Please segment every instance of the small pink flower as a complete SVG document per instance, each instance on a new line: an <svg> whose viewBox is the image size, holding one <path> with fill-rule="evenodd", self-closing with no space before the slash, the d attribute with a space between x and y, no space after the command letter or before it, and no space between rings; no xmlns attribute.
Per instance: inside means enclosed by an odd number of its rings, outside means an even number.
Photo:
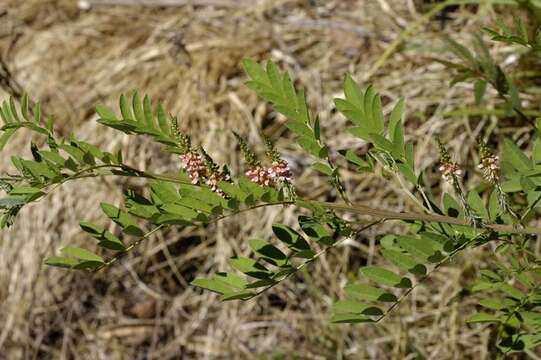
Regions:
<svg viewBox="0 0 541 360"><path fill-rule="evenodd" d="M284 182L291 182L292 178L292 174L288 165L287 161L283 160L274 161L268 171L269 176L275 181Z"/></svg>
<svg viewBox="0 0 541 360"><path fill-rule="evenodd" d="M442 177L445 181L449 182L453 181L453 177L455 176L459 177L462 176L463 172L459 165L455 163L444 163L439 167L439 171L442 173Z"/></svg>
<svg viewBox="0 0 541 360"><path fill-rule="evenodd" d="M492 182L496 181L498 177L498 173L500 168L499 165L499 160L498 156L490 155L481 160L481 163L477 167L483 171L483 176L487 181Z"/></svg>
<svg viewBox="0 0 541 360"><path fill-rule="evenodd" d="M266 186L274 186L275 183L273 177L270 175L268 170L261 166L257 166L247 171L246 171L245 175L253 182L259 184L257 185Z"/></svg>
<svg viewBox="0 0 541 360"><path fill-rule="evenodd" d="M201 155L194 152L188 152L188 153L180 155L181 163L181 167L187 171L188 175L192 180L192 184L196 184L199 183L199 179L205 176L207 172L207 168L205 164Z"/></svg>
<svg viewBox="0 0 541 360"><path fill-rule="evenodd" d="M206 181L206 185L210 186L212 191L217 193L222 196L225 196L225 194L219 187L219 183L222 181L230 181L230 176L226 174L227 175L225 175L218 173L214 173L210 175Z"/></svg>

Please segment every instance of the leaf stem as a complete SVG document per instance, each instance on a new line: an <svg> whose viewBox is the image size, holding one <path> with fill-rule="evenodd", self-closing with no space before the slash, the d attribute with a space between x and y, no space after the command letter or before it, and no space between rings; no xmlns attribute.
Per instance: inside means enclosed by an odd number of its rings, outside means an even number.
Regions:
<svg viewBox="0 0 541 360"><path fill-rule="evenodd" d="M102 269L111 265L127 254L130 251L140 244L143 241L147 239L152 235L158 231L166 227L168 225L161 224L148 232L141 237L131 243L122 251L118 252L99 266L89 272L94 273Z"/></svg>
<svg viewBox="0 0 541 360"><path fill-rule="evenodd" d="M248 298L249 299L253 298L269 290L282 282L286 280L294 274L303 269L304 267L313 262L328 251L334 248L343 243L347 240L355 237L363 231L373 226L382 223L387 219L379 219L379 220L371 222L368 224L357 230L351 235L342 239L333 244L322 249L311 258L305 261L292 270L292 271L279 280L278 280L272 284L265 287Z"/></svg>
<svg viewBox="0 0 541 360"><path fill-rule="evenodd" d="M312 201L315 203L330 209L341 210L354 213L393 220L407 220L414 221L437 222L446 223L454 225L471 226L470 222L466 220L442 215L432 214L426 214L411 212L396 212L374 208L362 205L351 205L326 202ZM541 228L527 227L518 228L512 225L496 224L487 223L489 224L478 224L479 227L499 232L504 232L518 234L541 234Z"/></svg>
<svg viewBox="0 0 541 360"><path fill-rule="evenodd" d="M378 323L383 319L399 305L400 305L403 300L408 297L415 288L422 284L425 280L429 278L432 273L433 273L443 265L449 261L459 252L463 250L470 244L474 242L478 238L476 237L466 242L452 252L445 258L436 264L433 269L432 269L426 274L421 278L419 280L415 285L407 289L405 293L386 310L378 319L373 322Z"/></svg>

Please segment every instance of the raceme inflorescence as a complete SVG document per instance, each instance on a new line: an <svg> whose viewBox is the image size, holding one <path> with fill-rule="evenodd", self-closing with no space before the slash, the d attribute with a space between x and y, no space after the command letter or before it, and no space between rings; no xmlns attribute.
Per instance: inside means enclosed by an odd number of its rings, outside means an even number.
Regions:
<svg viewBox="0 0 541 360"><path fill-rule="evenodd" d="M362 87L348 74L343 84L344 97L335 99L335 107L348 121L348 132L364 143L367 150L362 154L353 149L331 150L321 131L319 117L309 110L304 89L295 86L289 75L271 61L264 64L246 59L243 64L248 77L247 85L288 119L285 124L299 146L313 159L312 170L327 178L336 199L333 203L318 201L295 189L292 171L271 140L261 136L267 152L260 157L241 134L233 134L244 157L244 169L234 175L227 165L218 165L203 147L193 145L189 135L180 131L176 118L146 96L121 96L118 113L106 107L97 106L99 123L127 134L150 137L178 159L178 173L160 174L127 165L120 152L109 152L74 137L64 138L55 133L54 121L42 119L39 103L34 104L26 97L4 101L0 109L2 121L0 149L4 147L15 132L23 128L45 137L44 146L31 145L32 158L11 157L16 172L2 176L0 184L6 196L0 199L1 227L11 226L22 208L43 198L59 186L82 178L108 176L148 178L148 185L143 191L125 191L124 209L105 203L100 204L104 215L118 226L121 236L91 222L80 222L81 229L98 241L96 246L85 248L67 246L45 261L51 266L95 272L111 265L157 231L174 226L205 226L238 213L268 206L292 206L298 209L298 227L275 223L270 238L248 240L252 256L234 256L229 263L232 269L194 280L193 285L220 294L222 300L247 300L273 288L348 239L356 240L361 233L386 221L402 221L407 230L402 234L388 234L378 240L378 250L385 262L375 265L361 266L344 289L345 296L334 303L330 319L337 323L379 322L432 273L466 250L490 243L498 244L495 251L511 260L480 271L470 290L479 296L478 311L469 318L470 323L488 323L498 332L498 349L502 352L527 350L541 343L541 267L531 244L532 235L541 235L541 228L533 226L541 196L541 139L533 135L531 147L522 149L510 139L491 139L491 147L479 139L479 164L469 167L458 164L441 140L433 143L440 148L440 163L431 168L420 169L415 162L415 141L406 139L403 121L406 101L397 98L390 114L384 115L381 97L372 86ZM359 173L376 172L395 179L405 197L411 199L418 210L412 212L398 212L352 203L350 190L344 185L343 172L346 168ZM451 188L437 199L427 177L428 171L436 171ZM540 120L533 123L532 133L541 132ZM373 218L371 222L355 220L357 215ZM501 95L512 103L513 92ZM475 181L466 187L464 175ZM454 50L464 53L458 44L452 43ZM489 77L491 66L483 76Z"/></svg>

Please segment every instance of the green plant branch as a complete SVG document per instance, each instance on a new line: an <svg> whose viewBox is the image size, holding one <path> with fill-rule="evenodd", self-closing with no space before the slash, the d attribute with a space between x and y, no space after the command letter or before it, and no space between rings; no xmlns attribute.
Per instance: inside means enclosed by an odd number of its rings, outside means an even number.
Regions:
<svg viewBox="0 0 541 360"><path fill-rule="evenodd" d="M109 164L101 164L79 170L79 171L62 179L60 182L51 184L52 186L48 191L37 200L34 202L38 202L56 190L61 186L70 181L88 178L112 176L139 177L187 185L196 186L190 182L181 179L173 175L169 175L157 174L145 171L142 171L125 165ZM118 169L126 171L125 173L116 173L112 172L100 173L96 173L93 171L102 169ZM14 180L11 178L4 178L7 180ZM25 180L24 176L19 179ZM45 185L43 189L44 189L49 185ZM133 171L133 174L128 173Z"/></svg>
<svg viewBox="0 0 541 360"><path fill-rule="evenodd" d="M118 175L132 177L141 177L151 179L177 183L180 184L193 185L191 182L180 179L173 175L167 175L157 174L149 172L136 169L127 165L121 164L102 164L83 169L76 173L65 178L63 182L71 180L78 179L86 177L94 177L108 175ZM120 174L116 173L98 174L84 174L91 172L95 170L103 169L104 168L118 169L126 171L126 173ZM134 175L127 173L128 172L133 172Z"/></svg>
<svg viewBox="0 0 541 360"><path fill-rule="evenodd" d="M342 199L345 203L350 204L352 203L347 194L346 189L343 183L338 170L328 155L327 160L329 165L333 171L334 173L331 178L331 182L336 189Z"/></svg>
<svg viewBox="0 0 541 360"><path fill-rule="evenodd" d="M469 226L471 225L467 220L446 216L434 214L426 214L410 212L396 212L374 208L362 205L348 204L340 204L328 202L311 201L327 208L352 212L357 214L373 216L386 219L436 222L440 222L457 225ZM103 164L90 167L82 170L68 177L58 184L50 191L46 195L67 181L82 178L109 175L116 175L140 177L165 181L189 185L193 185L191 182L185 181L171 175L161 175L135 169L122 165ZM526 227L520 228L511 225L493 224L481 224L480 226L484 228L500 232L505 232L519 234L541 234L541 228ZM132 171L135 175L127 173L119 174L88 174L86 173L103 168L111 168ZM282 205L288 204L292 204L292 202L283 202Z"/></svg>
<svg viewBox="0 0 541 360"><path fill-rule="evenodd" d="M286 280L296 273L301 270L308 265L316 260L324 254L330 250L335 248L345 242L346 240L354 238L358 235L363 231L373 226L382 223L387 219L381 219L372 222L355 231L352 235L345 238L333 244L322 249L311 258L307 260L295 268L289 273L279 280L272 284L265 287L252 295L248 299L253 298L273 288L282 282Z"/></svg>
<svg viewBox="0 0 541 360"><path fill-rule="evenodd" d="M92 273L94 273L102 269L111 265L116 262L121 258L128 254L128 253L142 242L147 239L159 230L164 229L168 225L161 224L148 232L141 237L131 243L122 251L118 252L110 258L105 261L99 266L89 271Z"/></svg>
<svg viewBox="0 0 541 360"><path fill-rule="evenodd" d="M413 291L416 288L420 285L442 266L453 258L457 254L468 246L475 241L479 237L475 237L466 242L452 252L445 258L436 264L428 273L421 277L415 285L407 289L404 294L387 309L379 318L374 321L376 323L380 322L383 319L389 314L407 298Z"/></svg>
<svg viewBox="0 0 541 360"><path fill-rule="evenodd" d="M526 209L523 214L519 219L521 222L525 220L529 215L537 206L541 200L541 193Z"/></svg>
<svg viewBox="0 0 541 360"><path fill-rule="evenodd" d="M100 270L105 267L107 267L114 263L119 259L124 256L145 240L158 231L165 228L171 226L166 224L161 224L155 228L145 234L141 237L131 243L127 246L125 250L117 252L116 254L104 262L103 264L96 268L91 270L90 272L96 272ZM229 217L240 214L240 213L250 211L258 208L271 206L284 205L292 204L292 202L284 201L283 202L269 203L255 205L247 208L241 209L237 211L219 217L205 224L206 225L212 224Z"/></svg>
<svg viewBox="0 0 541 360"><path fill-rule="evenodd" d="M471 226L471 223L466 220L452 217L434 214L425 214L410 212L396 212L374 208L362 205L352 205L313 201L316 203L327 208L346 211L356 213L362 215L367 215L390 220L407 220L414 221L435 222L446 223L456 225ZM518 234L541 234L541 228L527 227L521 227L521 228L510 225L496 224L487 223L478 225L479 227L499 232L502 232Z"/></svg>

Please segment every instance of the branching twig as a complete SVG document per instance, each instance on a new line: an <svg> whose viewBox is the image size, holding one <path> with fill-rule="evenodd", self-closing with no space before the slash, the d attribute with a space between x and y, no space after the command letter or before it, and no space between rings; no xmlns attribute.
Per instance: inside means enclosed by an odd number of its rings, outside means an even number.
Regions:
<svg viewBox="0 0 541 360"><path fill-rule="evenodd" d="M265 292L269 290L287 279L308 265L316 260L328 251L336 247L344 242L349 239L355 237L365 230L373 226L382 223L387 219L379 219L381 220L374 221L368 224L357 230L350 236L338 241L332 245L326 247L321 250L317 253L311 258L307 260L298 266L285 276L279 280L272 284L253 294L250 298L256 297Z"/></svg>

